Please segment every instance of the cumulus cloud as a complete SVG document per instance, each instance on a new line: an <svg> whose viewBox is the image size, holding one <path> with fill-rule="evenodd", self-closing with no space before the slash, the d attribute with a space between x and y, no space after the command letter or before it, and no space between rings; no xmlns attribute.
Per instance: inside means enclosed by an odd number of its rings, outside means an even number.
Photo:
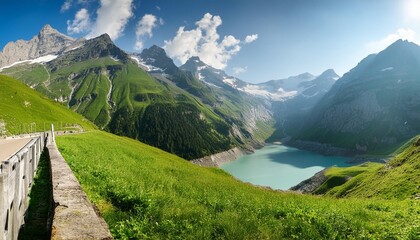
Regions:
<svg viewBox="0 0 420 240"><path fill-rule="evenodd" d="M86 37L91 38L96 37L102 34L107 33L113 41L118 38L123 34L125 27L129 20L133 15L133 6L132 4L133 0L100 0L100 6L97 12L97 16L96 20L93 25L91 30Z"/></svg>
<svg viewBox="0 0 420 240"><path fill-rule="evenodd" d="M153 36L152 30L160 24L162 25L163 24L163 20L161 19L158 21L157 17L151 14L145 14L139 21L137 24L136 33L136 40L135 47L133 47L137 50L141 50L143 47L143 40L145 37L149 37L149 38Z"/></svg>
<svg viewBox="0 0 420 240"><path fill-rule="evenodd" d="M400 28L394 33L390 34L382 39L381 39L377 41L373 41L366 44L366 49L371 53L375 53L379 52L383 50L394 42L400 39L406 40L419 44L420 42L417 38L416 33L415 31L409 28Z"/></svg>
<svg viewBox="0 0 420 240"><path fill-rule="evenodd" d="M61 7L60 13L61 11L62 13L70 9L72 5L72 0L66 0Z"/></svg>
<svg viewBox="0 0 420 240"><path fill-rule="evenodd" d="M227 65L227 61L241 50L241 41L233 36L232 35L224 36L221 42L217 29L222 24L222 20L220 16L214 16L209 13L206 13L201 20L196 22L196 28L191 30L185 30L185 26L180 27L173 39L165 41L164 48L170 57L178 59L181 63L185 63L191 56L197 56L205 63L215 68L224 69Z"/></svg>
<svg viewBox="0 0 420 240"><path fill-rule="evenodd" d="M68 33L72 34L76 34L81 33L86 31L91 27L91 23L89 14L87 9L83 8L76 13L75 18L73 21L68 20L67 23L67 29Z"/></svg>
<svg viewBox="0 0 420 240"><path fill-rule="evenodd" d="M250 35L246 36L245 41L246 43L250 43L253 42L258 39L258 34L252 34L254 35Z"/></svg>
<svg viewBox="0 0 420 240"><path fill-rule="evenodd" d="M247 71L247 67L235 67L231 70L233 70L234 75L240 75L240 74L245 72Z"/></svg>

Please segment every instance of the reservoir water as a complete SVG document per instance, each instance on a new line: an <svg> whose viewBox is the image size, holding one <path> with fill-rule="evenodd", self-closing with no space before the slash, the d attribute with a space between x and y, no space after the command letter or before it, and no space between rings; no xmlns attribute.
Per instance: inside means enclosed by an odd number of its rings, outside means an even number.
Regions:
<svg viewBox="0 0 420 240"><path fill-rule="evenodd" d="M271 144L255 151L253 154L243 156L229 163L222 165L221 168L228 172L239 180L257 185L270 187L274 189L279 189L286 190L302 181L311 177L316 173L327 167L334 166L342 167L351 166L351 164L346 163L350 158L331 156L325 156L315 153L281 145Z"/></svg>

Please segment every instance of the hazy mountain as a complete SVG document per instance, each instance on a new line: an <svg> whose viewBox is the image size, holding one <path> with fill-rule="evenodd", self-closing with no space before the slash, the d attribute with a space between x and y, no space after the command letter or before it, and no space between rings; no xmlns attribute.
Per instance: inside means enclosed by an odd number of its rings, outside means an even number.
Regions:
<svg viewBox="0 0 420 240"><path fill-rule="evenodd" d="M391 45L383 51L375 55L371 55L362 60L357 66L343 76L320 101L311 112L311 120L300 135L300 139L326 143L360 152L388 149L417 134L420 130L420 47L413 43L400 40Z"/></svg>
<svg viewBox="0 0 420 240"><path fill-rule="evenodd" d="M276 127L276 131L270 140L279 140L286 137L294 136L307 123L307 115L322 97L328 92L339 77L334 70L330 69L325 71L320 75L316 77L308 73L302 74L296 77L292 77L285 80L275 81L271 81L268 83L264 83L267 88L279 87L281 86L289 91L294 91L295 95L287 99L280 101L273 101L273 107L275 114L275 118L277 122Z"/></svg>

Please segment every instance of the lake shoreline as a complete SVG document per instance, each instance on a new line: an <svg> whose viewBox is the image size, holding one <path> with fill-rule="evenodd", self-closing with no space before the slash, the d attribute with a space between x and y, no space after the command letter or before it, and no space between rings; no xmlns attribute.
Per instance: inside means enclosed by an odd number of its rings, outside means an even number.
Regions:
<svg viewBox="0 0 420 240"><path fill-rule="evenodd" d="M283 142L277 141L271 143L267 143L259 148L253 149L244 149L237 147L225 151L201 158L192 160L191 162L197 165L208 167L216 167L222 169L232 175L236 179L243 182L248 183L257 187L265 187L273 190L290 191L301 193L308 194L323 183L326 179L324 173L330 166L326 166L318 171L296 183L288 188L278 188L265 184L261 184L242 179L224 168L223 165L232 163L244 156L248 156L257 153L255 152L265 147L276 146L283 146L294 151L296 150L305 152L308 154L320 155L328 158L331 157L339 157L350 158L344 161L346 164L353 165L360 164L366 162L379 162L384 163L385 159L369 156L369 157L345 154L335 155L331 153L343 153L341 150L337 151L337 148L332 148L334 149L327 152L331 154L322 154L326 152L312 151L313 147L308 149L307 147L300 148L301 145L292 144L288 141ZM312 143L311 146L317 146L322 145L325 150L328 145L317 143Z"/></svg>
<svg viewBox="0 0 420 240"><path fill-rule="evenodd" d="M297 149L311 152L320 154L326 156L348 157L351 158L347 163L354 164L361 164L367 162L371 162L386 163L393 156L362 156L363 152L361 151L335 147L330 144L323 143L311 141L295 140L291 140L280 143L289 147L297 148Z"/></svg>
<svg viewBox="0 0 420 240"><path fill-rule="evenodd" d="M190 161L193 163L200 166L209 167L220 167L222 164L234 161L235 160L244 155L253 153L253 151L249 150L247 150L237 147L225 151L200 158L192 160Z"/></svg>
<svg viewBox="0 0 420 240"><path fill-rule="evenodd" d="M326 168L333 166L343 167L353 165L348 163L349 159L345 157L337 156L326 156L316 153L292 147L276 142L277 143L266 144L264 148L256 150L252 155L245 154L234 161L226 161L218 166L236 178L244 182L248 182L254 185L270 187L272 189L286 190L311 177L318 172Z"/></svg>

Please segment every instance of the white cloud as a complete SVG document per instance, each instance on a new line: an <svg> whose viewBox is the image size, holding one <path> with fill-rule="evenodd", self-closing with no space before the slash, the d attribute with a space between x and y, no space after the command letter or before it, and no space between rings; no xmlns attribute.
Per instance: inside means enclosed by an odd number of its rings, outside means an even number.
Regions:
<svg viewBox="0 0 420 240"><path fill-rule="evenodd" d="M62 13L70 9L72 5L72 0L66 0L61 7L60 13L61 11Z"/></svg>
<svg viewBox="0 0 420 240"><path fill-rule="evenodd" d="M238 75L247 71L247 67L235 67L231 70L233 70L234 75Z"/></svg>
<svg viewBox="0 0 420 240"><path fill-rule="evenodd" d="M141 50L143 47L143 38L146 37L152 37L153 33L152 32L153 28L157 27L158 25L158 21L157 17L151 14L145 14L140 20L137 24L136 35L136 40L135 47L133 47L137 50ZM159 23L159 24L163 24L163 20L161 19L160 18Z"/></svg>
<svg viewBox="0 0 420 240"><path fill-rule="evenodd" d="M225 36L221 42L217 29L222 23L222 20L220 16L214 16L209 13L206 13L201 20L196 22L196 28L191 30L185 30L185 26L180 27L173 39L165 41L164 48L169 56L178 59L181 63L185 63L191 56L198 56L202 61L211 66L218 69L224 69L227 65L227 61L241 50L241 41L233 36L231 35Z"/></svg>
<svg viewBox="0 0 420 240"><path fill-rule="evenodd" d="M396 33L389 34L389 35L380 40L371 42L366 45L366 49L371 53L375 53L379 52L383 50L396 41L400 39L405 40L419 44L420 43L417 38L416 33L415 31L409 28L399 28Z"/></svg>
<svg viewBox="0 0 420 240"><path fill-rule="evenodd" d="M250 43L258 39L258 34L252 34L254 35L250 35L246 36L245 41L246 43Z"/></svg>
<svg viewBox="0 0 420 240"><path fill-rule="evenodd" d="M114 40L118 38L122 35L126 25L128 21L133 15L133 8L132 4L133 0L100 0L100 7L97 11L97 17L95 22L90 32L86 37L88 38L92 38L100 35L106 33Z"/></svg>
<svg viewBox="0 0 420 240"><path fill-rule="evenodd" d="M67 29L68 33L72 34L76 34L80 33L85 32L91 27L91 24L89 14L87 9L83 8L76 13L75 18L73 21L68 20L67 23Z"/></svg>

